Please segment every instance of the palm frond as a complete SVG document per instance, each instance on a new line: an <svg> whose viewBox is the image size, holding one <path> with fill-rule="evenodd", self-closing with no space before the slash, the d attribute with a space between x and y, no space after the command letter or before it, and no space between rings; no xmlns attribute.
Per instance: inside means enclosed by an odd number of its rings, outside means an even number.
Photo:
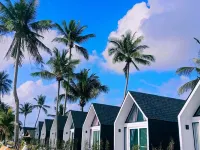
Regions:
<svg viewBox="0 0 200 150"><path fill-rule="evenodd" d="M181 75L179 76L183 75L188 76L192 74L192 72L197 68L193 67L182 67L176 70L176 74Z"/></svg>
<svg viewBox="0 0 200 150"><path fill-rule="evenodd" d="M200 40L199 40L196 38L194 38L197 43L200 44Z"/></svg>
<svg viewBox="0 0 200 150"><path fill-rule="evenodd" d="M199 80L200 79L196 79L191 81L190 81L186 83L179 88L178 93L180 95L186 92L194 89L197 84Z"/></svg>
<svg viewBox="0 0 200 150"><path fill-rule="evenodd" d="M52 73L46 70L42 70L44 71L31 73L31 76L36 77L41 77L41 78L50 80L55 79L55 75Z"/></svg>
<svg viewBox="0 0 200 150"><path fill-rule="evenodd" d="M75 46L76 51L84 56L84 58L88 60L89 59L89 55L86 49L80 46L76 45Z"/></svg>
<svg viewBox="0 0 200 150"><path fill-rule="evenodd" d="M53 21L47 20L40 20L42 21L38 21L30 24L30 28L31 27L33 31L38 32L42 32L47 31L53 27L52 22Z"/></svg>

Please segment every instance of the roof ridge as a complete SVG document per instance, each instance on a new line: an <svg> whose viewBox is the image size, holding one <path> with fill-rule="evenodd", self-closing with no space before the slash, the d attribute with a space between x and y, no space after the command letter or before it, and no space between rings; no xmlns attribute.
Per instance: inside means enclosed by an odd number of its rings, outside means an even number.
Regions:
<svg viewBox="0 0 200 150"><path fill-rule="evenodd" d="M171 97L163 96L150 93L146 93L142 92L130 91L131 90L127 91L130 92L142 94L154 96L158 97L167 98L173 100L171 99L176 100L180 100L178 101L182 100L180 101L186 101L184 99L180 99Z"/></svg>
<svg viewBox="0 0 200 150"><path fill-rule="evenodd" d="M94 105L102 105L107 106L121 108L118 106L110 105L106 104L94 103L91 104Z"/></svg>

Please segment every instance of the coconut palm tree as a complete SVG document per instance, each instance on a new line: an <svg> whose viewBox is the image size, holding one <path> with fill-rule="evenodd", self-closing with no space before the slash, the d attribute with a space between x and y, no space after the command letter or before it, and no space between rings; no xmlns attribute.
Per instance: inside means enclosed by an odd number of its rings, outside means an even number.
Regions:
<svg viewBox="0 0 200 150"><path fill-rule="evenodd" d="M64 112L64 108L63 104L59 104L58 112L58 116L62 116ZM48 114L47 116L55 118L55 115L53 114ZM55 110L56 112L56 107L54 108ZM66 112L65 114L67 114Z"/></svg>
<svg viewBox="0 0 200 150"><path fill-rule="evenodd" d="M14 114L12 110L13 109L9 109L5 112L6 111L0 111L0 130L2 134L3 132L4 140L4 141L13 135L14 127L14 117L15 119Z"/></svg>
<svg viewBox="0 0 200 150"><path fill-rule="evenodd" d="M125 68L124 66L123 70L125 74L126 81L124 93L124 97L126 96L128 85L129 80L129 76L131 64L137 69L135 70L139 70L138 64L139 65L148 65L148 66L152 63L150 62L154 62L155 60L154 56L142 53L144 52L142 51L148 48L148 46L146 45L142 45L141 43L143 39L143 37L142 36L138 37L136 37L136 33L133 34L129 31L125 33L127 34L122 35L120 39L116 38L112 38L108 41L112 44L112 47L108 49L108 52L110 56L113 56L113 63L119 63L124 62L125 64Z"/></svg>
<svg viewBox="0 0 200 150"><path fill-rule="evenodd" d="M71 20L67 26L67 24L65 20L64 22L63 20L62 25L60 25L56 23L55 26L59 33L59 37L57 37L52 41L60 42L58 43L63 43L68 49L69 47L69 61L71 61L72 53L72 49L77 51L79 53L84 56L84 58L88 60L89 58L88 52L86 51L88 50L83 47L79 45L85 42L91 38L95 37L95 35L93 34L89 34L83 35L83 33L87 28L87 26L81 26L80 22L76 22L75 20ZM65 112L66 112L66 108L67 98L65 98L64 111ZM69 83L70 77L69 75L68 79L68 83ZM66 87L66 91L68 91L68 87ZM70 72L70 70L67 71Z"/></svg>
<svg viewBox="0 0 200 150"><path fill-rule="evenodd" d="M32 113L33 107L34 106L30 103L23 103L25 104L20 104L20 109L19 113L24 115L25 119L24 120L24 126L25 128L26 119L27 115L31 113Z"/></svg>
<svg viewBox="0 0 200 150"><path fill-rule="evenodd" d="M38 4L37 0L18 0L14 1L8 0L4 0L4 2L2 2L3 0L0 3L0 35L12 35L13 39L11 44L6 55L7 58L13 57L15 61L14 66L15 66L14 70L13 89L13 93L16 107L15 112L15 132L14 130L15 135L14 139L16 148L18 146L19 124L19 101L17 93L17 86L18 70L20 65L22 65L23 60L25 56L25 52L38 64L42 63L43 61L42 57L39 52L39 50L43 50L50 54L51 54L51 52L49 48L44 45L41 41L43 37L41 34L45 31L52 27L51 21L49 20L45 20L37 21L35 20L37 12L37 8Z"/></svg>
<svg viewBox="0 0 200 150"><path fill-rule="evenodd" d="M3 71L1 72L0 73L0 102L1 104L1 99L4 95L9 93L11 89L12 79L11 81L8 77L10 76L4 71Z"/></svg>
<svg viewBox="0 0 200 150"><path fill-rule="evenodd" d="M70 93L74 95L77 99L75 100L79 100L79 104L81 108L82 112L84 107L91 99L97 98L96 97L103 92L107 93L108 91L108 87L104 85L102 85L100 81L98 76L95 74L93 74L89 75L89 70L85 69L83 69L79 74L78 72L75 76L75 79L70 81L70 86L69 84L70 89Z"/></svg>
<svg viewBox="0 0 200 150"><path fill-rule="evenodd" d="M3 102L1 102L0 105L0 111L2 111L7 112L10 108L11 110L11 107Z"/></svg>
<svg viewBox="0 0 200 150"><path fill-rule="evenodd" d="M33 105L33 109L34 108L40 109L39 110L37 118L35 125L36 128L36 126L40 115L41 109L46 115L48 113L47 109L51 107L47 105L45 105L46 96L45 96L41 94L42 95L38 95L36 99L35 97L34 100L38 103L35 105Z"/></svg>
<svg viewBox="0 0 200 150"><path fill-rule="evenodd" d="M176 74L180 75L180 76L184 75L185 76L189 76L193 74L195 75L196 73L196 78L186 83L179 88L178 93L179 94L181 95L182 94L190 90L194 89L199 80L200 70L200 59L198 58L194 58L193 60L194 66L188 67L182 67L177 69Z"/></svg>
<svg viewBox="0 0 200 150"><path fill-rule="evenodd" d="M61 54L57 48L54 48L53 52L53 56L50 59L46 64L50 69L51 70L40 70L42 71L32 73L31 75L35 77L40 77L44 79L51 80L56 79L56 80L58 83L57 99L56 106L56 119L57 121L58 113L59 100L60 90L60 86L61 82L64 78L64 77L68 75L68 72L65 70L70 70L71 72L71 66L74 66L79 63L79 60L73 60L69 62L69 59L67 57L67 51L65 50L63 50ZM57 138L56 141L58 138L57 136Z"/></svg>

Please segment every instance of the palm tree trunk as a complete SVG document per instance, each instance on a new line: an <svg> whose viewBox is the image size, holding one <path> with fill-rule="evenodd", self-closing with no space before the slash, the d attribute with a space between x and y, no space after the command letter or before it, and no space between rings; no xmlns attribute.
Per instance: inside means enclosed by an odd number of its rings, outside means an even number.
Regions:
<svg viewBox="0 0 200 150"><path fill-rule="evenodd" d="M14 138L15 148L18 150L19 134L19 101L17 93L17 84L18 72L19 60L19 56L20 46L17 50L16 58L15 63L14 75L13 90L13 94L15 101L15 108L16 106L15 115L15 123L14 134Z"/></svg>
<svg viewBox="0 0 200 150"><path fill-rule="evenodd" d="M60 80L58 80L58 87L57 96L56 109L56 150L58 150L58 108L59 102L60 88Z"/></svg>
<svg viewBox="0 0 200 150"><path fill-rule="evenodd" d="M24 123L24 127L26 127L26 123L25 125L26 121L26 114L25 116Z"/></svg>
<svg viewBox="0 0 200 150"><path fill-rule="evenodd" d="M128 63L127 70L126 82L125 86L124 95L124 99L126 96L128 87L129 79L129 71L130 63Z"/></svg>
<svg viewBox="0 0 200 150"><path fill-rule="evenodd" d="M40 107L37 119L35 125L35 129L39 118L39 117L41 109Z"/></svg>
<svg viewBox="0 0 200 150"><path fill-rule="evenodd" d="M65 115L67 102L67 92L69 91L69 87L67 86L66 92L65 95L65 99L64 108L63 117ZM69 54L69 64L71 62L71 58L72 54L71 55L72 51L72 47L70 45ZM69 85L70 77L70 69L68 69L68 83Z"/></svg>
<svg viewBox="0 0 200 150"><path fill-rule="evenodd" d="M1 92L0 94L0 105L1 103Z"/></svg>
<svg viewBox="0 0 200 150"><path fill-rule="evenodd" d="M83 113L84 107L84 106L81 106L81 110Z"/></svg>
<svg viewBox="0 0 200 150"><path fill-rule="evenodd" d="M63 117L65 115L66 109L67 105L66 107L67 103L67 98L68 86L67 87L67 88L65 92L65 101L64 106Z"/></svg>

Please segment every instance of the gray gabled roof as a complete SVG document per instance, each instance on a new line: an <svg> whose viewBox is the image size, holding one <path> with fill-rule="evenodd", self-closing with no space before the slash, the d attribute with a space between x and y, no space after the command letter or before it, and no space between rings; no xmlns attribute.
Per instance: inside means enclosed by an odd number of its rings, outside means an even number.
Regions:
<svg viewBox="0 0 200 150"><path fill-rule="evenodd" d="M24 133L26 133L28 131L35 130L37 128L31 127L24 127L22 128Z"/></svg>
<svg viewBox="0 0 200 150"><path fill-rule="evenodd" d="M77 111L71 110L72 119L74 124L74 127L77 128L82 128L84 122L87 115L87 112Z"/></svg>
<svg viewBox="0 0 200 150"><path fill-rule="evenodd" d="M62 131L64 128L67 118L67 116L58 116L58 130Z"/></svg>
<svg viewBox="0 0 200 150"><path fill-rule="evenodd" d="M42 128L42 127L44 123L45 122L39 121L38 124L37 129L38 127L40 132Z"/></svg>
<svg viewBox="0 0 200 150"><path fill-rule="evenodd" d="M173 122L177 122L177 119L178 115L182 108L185 103L185 101L180 99L171 98L167 97L159 96L151 94L141 93L139 92L129 91L132 96L141 109L148 119L153 119L167 121Z"/></svg>
<svg viewBox="0 0 200 150"><path fill-rule="evenodd" d="M94 108L98 118L101 125L114 125L114 122L120 109L120 107L108 105L102 104L93 103Z"/></svg>
<svg viewBox="0 0 200 150"><path fill-rule="evenodd" d="M53 122L53 120L51 119L45 119L46 131L49 132L50 132Z"/></svg>

